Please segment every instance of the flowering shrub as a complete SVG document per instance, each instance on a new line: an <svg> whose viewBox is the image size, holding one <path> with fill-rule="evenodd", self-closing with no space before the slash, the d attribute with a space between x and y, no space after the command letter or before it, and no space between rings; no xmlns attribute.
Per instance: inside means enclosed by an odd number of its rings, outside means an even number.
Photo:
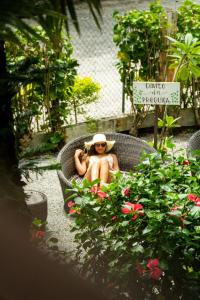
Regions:
<svg viewBox="0 0 200 300"><path fill-rule="evenodd" d="M75 240L78 244L77 249L77 257L81 261L83 274L87 274L97 281L100 281L108 287L112 286L112 293L119 293L137 297L143 299L152 293L160 293L170 297L176 294L182 295L185 285L193 288L193 296L197 288L200 277L200 162L194 158L187 160L182 156L176 157L166 154L162 156L156 153L144 156L142 161L134 172L124 176L119 171L112 182L101 190L95 186L96 182L91 183L85 180L81 185L74 183L75 195L73 201L68 200L68 206L71 206L71 213L75 220L72 230L76 233ZM190 293L187 287L185 293Z"/></svg>

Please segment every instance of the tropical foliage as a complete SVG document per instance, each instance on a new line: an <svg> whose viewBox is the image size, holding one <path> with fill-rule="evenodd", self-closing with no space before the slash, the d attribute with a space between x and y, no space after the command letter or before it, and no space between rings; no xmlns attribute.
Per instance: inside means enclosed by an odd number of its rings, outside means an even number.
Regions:
<svg viewBox="0 0 200 300"><path fill-rule="evenodd" d="M66 205L69 209L69 214L74 216L75 223L72 229L75 234L75 240L78 244L76 253L81 265L80 271L82 275L88 274L88 277L104 287L109 287L112 295L116 295L116 299L136 298L141 299L151 299L156 296L177 299L181 297L185 299L195 299L199 292L200 266L200 181L199 161L194 158L186 160L184 155L175 156L173 151L171 155L162 152L162 154L155 154L145 155L133 173L127 174L116 173L113 182L100 190L94 184L84 180L81 185L74 183L74 199L66 199Z"/></svg>
<svg viewBox="0 0 200 300"><path fill-rule="evenodd" d="M198 96L200 88L198 79L200 71L199 60L199 29L200 19L199 17L200 5L196 4L190 0L185 0L178 9L178 12L173 12L171 20L169 21L166 12L159 1L151 3L149 11L134 10L122 15L115 13L114 18L115 22L113 39L116 45L119 49L118 54L119 61L117 65L123 85L124 97L131 101L133 112L133 126L137 127L140 126L146 116L146 112L153 107L146 106L134 105L132 86L132 81L172 81L176 80L181 82L181 108L194 107L196 112L199 106ZM195 112L197 123L200 124L200 117ZM178 115L179 110L175 106L174 111ZM174 42L169 44L169 39ZM173 56L173 66L171 59Z"/></svg>
<svg viewBox="0 0 200 300"><path fill-rule="evenodd" d="M45 42L41 43L38 39L33 37L30 41L23 35L18 32L18 39L21 41L19 47L12 43L6 43L8 71L13 80L10 85L14 95L12 102L16 132L16 136L19 140L24 134L30 134L33 119L37 125L37 129L55 132L62 129L61 128L67 118L69 113L69 109L66 99L67 95L70 94L76 74L77 61L72 58L73 48L68 38L60 37L59 42L59 50L52 47L52 43L40 27L34 30L42 36ZM43 119L42 124L40 119Z"/></svg>

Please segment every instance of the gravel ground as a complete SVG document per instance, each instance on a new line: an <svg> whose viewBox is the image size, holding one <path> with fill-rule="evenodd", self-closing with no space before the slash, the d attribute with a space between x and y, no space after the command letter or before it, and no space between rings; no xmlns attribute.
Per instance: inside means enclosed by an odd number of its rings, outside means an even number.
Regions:
<svg viewBox="0 0 200 300"><path fill-rule="evenodd" d="M46 194L48 199L48 216L47 221L48 223L46 227L48 231L52 231L54 237L58 238L58 245L59 249L67 252L71 252L75 249L75 245L73 242L73 235L70 231L70 227L74 220L68 216L67 216L63 208L63 204L64 204L60 185L57 174L55 170L48 171L44 171L41 176L30 172L30 179L25 187L25 191L30 189L40 191ZM181 148L185 149L188 141L193 132L194 131L190 130L177 134L173 139L176 145L177 150ZM42 156L37 159L39 165L49 165L56 162L56 156ZM152 140L153 136L152 134L145 134L140 137L145 140Z"/></svg>

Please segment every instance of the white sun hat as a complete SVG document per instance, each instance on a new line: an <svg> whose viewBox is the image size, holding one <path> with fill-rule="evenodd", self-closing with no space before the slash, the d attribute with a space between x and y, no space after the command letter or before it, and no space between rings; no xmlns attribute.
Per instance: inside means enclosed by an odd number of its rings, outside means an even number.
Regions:
<svg viewBox="0 0 200 300"><path fill-rule="evenodd" d="M110 141L106 140L106 136L103 134L96 134L94 135L92 140L88 142L85 142L85 148L89 150L91 146L95 144L95 143L104 142L106 143L106 152L110 151L114 145L115 143L114 139L113 141Z"/></svg>

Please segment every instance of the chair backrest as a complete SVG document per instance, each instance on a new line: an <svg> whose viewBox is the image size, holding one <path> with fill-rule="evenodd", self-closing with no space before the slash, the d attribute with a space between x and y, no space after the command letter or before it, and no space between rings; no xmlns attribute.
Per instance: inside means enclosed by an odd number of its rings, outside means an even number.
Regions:
<svg viewBox="0 0 200 300"><path fill-rule="evenodd" d="M129 135L118 133L112 133L108 132L110 133L105 133L107 140L116 140L115 144L112 150L117 155L120 169L124 171L128 171L133 170L134 166L138 164L140 160L140 157L143 152L150 153L156 152L157 151L146 142L138 138ZM76 172L74 160L74 156L75 150L79 148L83 150L84 142L86 141L90 141L94 134L82 136L71 141L64 146L61 150L58 155L57 160L61 165L61 169L58 173L59 178L64 196L65 193L65 189L71 187L71 183L70 179Z"/></svg>
<svg viewBox="0 0 200 300"><path fill-rule="evenodd" d="M187 155L189 156L193 156L200 157L200 154L195 154L194 150L199 150L200 152L200 130L199 130L193 134L190 138L188 142L187 149Z"/></svg>

